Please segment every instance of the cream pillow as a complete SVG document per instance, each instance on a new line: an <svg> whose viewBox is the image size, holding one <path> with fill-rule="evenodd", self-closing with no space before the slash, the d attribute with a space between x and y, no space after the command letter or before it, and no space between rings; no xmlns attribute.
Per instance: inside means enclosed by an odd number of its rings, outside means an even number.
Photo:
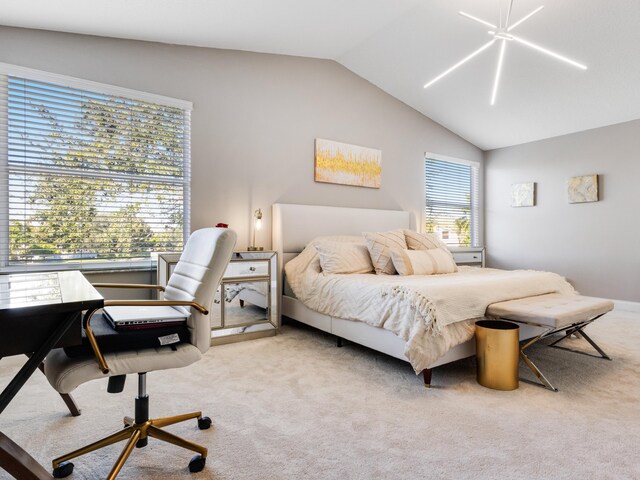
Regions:
<svg viewBox="0 0 640 480"><path fill-rule="evenodd" d="M453 273L457 271L457 267L450 252L445 248L435 248L426 250L411 250L407 249L401 250L393 250L391 254L394 265L400 275L425 275Z"/></svg>
<svg viewBox="0 0 640 480"><path fill-rule="evenodd" d="M345 274L368 273L374 270L367 247L361 243L355 243L323 240L325 241L317 241L314 245L319 255L320 263L323 272L330 274Z"/></svg>
<svg viewBox="0 0 640 480"><path fill-rule="evenodd" d="M315 244L318 242L322 242L329 241L333 242L350 243L359 243L364 245L364 241L361 235L329 235L316 237L309 244Z"/></svg>
<svg viewBox="0 0 640 480"><path fill-rule="evenodd" d="M446 248L446 245L435 235L431 233L421 233L406 229L403 231L408 249L413 250L425 250L444 247Z"/></svg>
<svg viewBox="0 0 640 480"><path fill-rule="evenodd" d="M407 248L404 234L402 229L398 229L386 232L367 232L363 233L376 274L387 274L392 275L397 273L391 258L391 250L402 250Z"/></svg>

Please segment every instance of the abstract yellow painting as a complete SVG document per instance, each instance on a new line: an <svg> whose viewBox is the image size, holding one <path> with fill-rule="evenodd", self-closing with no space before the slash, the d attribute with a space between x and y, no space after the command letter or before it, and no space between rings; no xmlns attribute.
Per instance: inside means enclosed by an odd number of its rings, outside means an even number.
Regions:
<svg viewBox="0 0 640 480"><path fill-rule="evenodd" d="M375 188L380 188L381 182L381 150L348 144L335 141L317 138L315 142L315 181L319 182Z"/></svg>

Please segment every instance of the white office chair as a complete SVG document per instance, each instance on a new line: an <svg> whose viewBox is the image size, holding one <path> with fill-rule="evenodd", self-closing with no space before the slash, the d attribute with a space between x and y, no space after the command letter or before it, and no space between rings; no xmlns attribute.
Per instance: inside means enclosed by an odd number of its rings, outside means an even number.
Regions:
<svg viewBox="0 0 640 480"><path fill-rule="evenodd" d="M123 391L125 374L138 373L138 395L135 400L135 418L125 417L125 428L94 443L53 460L53 474L55 478L64 478L73 472L73 464L68 460L126 439L127 443L107 478L111 480L117 476L135 446L142 447L146 445L148 436L197 452L189 464L190 471L197 472L204 468L208 449L164 431L161 427L197 418L199 429L208 429L212 421L198 412L158 419L149 419L148 406L149 397L146 393L146 372L183 367L198 361L209 348L211 328L208 313L236 242L236 232L222 228L206 228L194 232L190 237L165 289L164 300L105 301L105 305L130 306L169 305L185 309L191 307L191 314L187 321L191 341L171 346L164 346L150 349L102 353L91 328L92 312L85 315L84 323L86 334L94 354L71 358L61 349L54 350L45 360L45 373L52 386L60 393L69 393L82 383L109 376L109 392ZM163 289L157 286L103 284L95 286L138 288L142 287Z"/></svg>

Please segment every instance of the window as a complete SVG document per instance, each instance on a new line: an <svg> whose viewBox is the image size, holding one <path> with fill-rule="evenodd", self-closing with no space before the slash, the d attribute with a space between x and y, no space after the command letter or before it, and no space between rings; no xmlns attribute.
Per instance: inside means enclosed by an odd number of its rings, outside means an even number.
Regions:
<svg viewBox="0 0 640 480"><path fill-rule="evenodd" d="M8 65L0 65L0 271L57 268L106 268L150 265L151 251L180 250L189 231L190 145L190 103Z"/></svg>
<svg viewBox="0 0 640 480"><path fill-rule="evenodd" d="M425 231L434 233L448 245L456 247L461 246L479 246L479 203L478 186L479 164L470 162L443 160L426 157L425 162Z"/></svg>

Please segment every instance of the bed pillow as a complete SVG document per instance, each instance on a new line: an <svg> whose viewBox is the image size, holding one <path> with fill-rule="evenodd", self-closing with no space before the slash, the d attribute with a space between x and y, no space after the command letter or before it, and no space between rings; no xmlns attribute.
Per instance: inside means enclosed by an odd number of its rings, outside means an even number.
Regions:
<svg viewBox="0 0 640 480"><path fill-rule="evenodd" d="M359 243L364 245L364 240L361 235L329 235L316 237L309 243L314 245L320 242L331 241L331 242L354 243Z"/></svg>
<svg viewBox="0 0 640 480"><path fill-rule="evenodd" d="M346 274L369 273L374 270L367 247L362 243L334 241L323 240L313 243L320 259L320 264L323 272L330 274Z"/></svg>
<svg viewBox="0 0 640 480"><path fill-rule="evenodd" d="M391 258L391 250L402 250L407 248L404 234L402 229L399 229L386 232L367 232L363 233L373 266L374 266L376 274L387 274L392 275L397 273Z"/></svg>
<svg viewBox="0 0 640 480"><path fill-rule="evenodd" d="M434 249L414 250L405 249L401 250L391 250L392 262L400 275L425 275L453 273L457 271L457 267L450 252L445 248L432 248Z"/></svg>
<svg viewBox="0 0 640 480"><path fill-rule="evenodd" d="M431 233L422 233L406 229L403 231L407 245L407 248L411 250L425 250L444 247L446 249L446 245L435 235Z"/></svg>

